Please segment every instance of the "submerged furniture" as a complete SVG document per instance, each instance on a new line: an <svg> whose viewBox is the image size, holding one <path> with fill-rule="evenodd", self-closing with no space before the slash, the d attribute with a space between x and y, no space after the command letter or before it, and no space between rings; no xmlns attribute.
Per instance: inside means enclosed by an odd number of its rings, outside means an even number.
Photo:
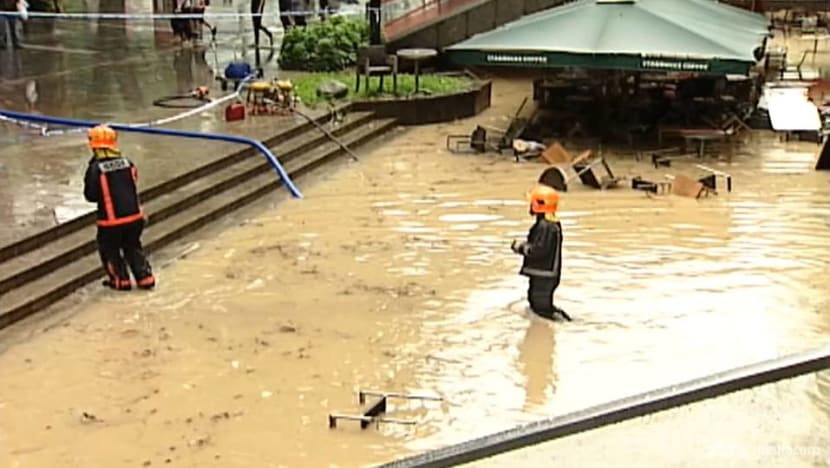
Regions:
<svg viewBox="0 0 830 468"><path fill-rule="evenodd" d="M711 168L707 166L696 164L696 167L707 172L709 174L697 180L708 189L716 194L717 194L717 178L720 177L724 179L728 193L732 191L732 178L731 174Z"/></svg>
<svg viewBox="0 0 830 468"><path fill-rule="evenodd" d="M641 190L649 193L658 194L665 194L671 192L672 184L670 181L657 181L657 182L645 180L638 176L632 179L631 188L635 190Z"/></svg>
<svg viewBox="0 0 830 468"><path fill-rule="evenodd" d="M500 129L481 125L477 125L473 132L468 135L464 135L452 134L447 136L446 143L447 149L455 153L471 153L469 152L481 153L492 151L500 153L505 150L515 151L513 144L514 140L519 137L527 126L528 120L519 116L527 101L526 97L511 120L507 129ZM488 136L488 130L493 131L498 136Z"/></svg>
<svg viewBox="0 0 830 468"><path fill-rule="evenodd" d="M704 184L700 182L683 175L666 175L666 178L672 181L671 194L698 199L708 195L710 191Z"/></svg>
<svg viewBox="0 0 830 468"><path fill-rule="evenodd" d="M359 414L330 413L328 417L328 425L330 429L337 428L337 420L349 420L360 421L360 429L366 429L372 422L378 426L382 423L389 423L409 425L414 425L417 421L406 419L399 419L384 417L388 410L388 400L393 399L433 401L443 401L443 397L427 395L418 395L376 391L370 391L360 390L358 394L361 410ZM374 400L368 402L367 397L374 397Z"/></svg>
<svg viewBox="0 0 830 468"><path fill-rule="evenodd" d="M452 134L447 136L446 141L446 146L448 150L454 153L484 153L490 151L499 152L512 147L504 144L504 135L494 136L489 135L486 127L477 125L473 132L467 135Z"/></svg>
<svg viewBox="0 0 830 468"><path fill-rule="evenodd" d="M555 164L543 171L538 180L539 183L564 192L568 191L568 183L575 177L579 178L583 185L599 190L616 187L623 179L614 174L604 157L599 156L590 161L591 151L587 150L575 158L571 157L569 153L556 142L541 154L546 161ZM596 168L603 168L604 174L598 177L594 170ZM568 175L565 171L570 168L576 174Z"/></svg>
<svg viewBox="0 0 830 468"><path fill-rule="evenodd" d="M602 190L617 187L623 179L614 175L614 174L604 157L598 157L591 162L574 164L573 167L579 177L581 182L585 185L598 190ZM603 168L606 173L598 177L593 169L594 167Z"/></svg>

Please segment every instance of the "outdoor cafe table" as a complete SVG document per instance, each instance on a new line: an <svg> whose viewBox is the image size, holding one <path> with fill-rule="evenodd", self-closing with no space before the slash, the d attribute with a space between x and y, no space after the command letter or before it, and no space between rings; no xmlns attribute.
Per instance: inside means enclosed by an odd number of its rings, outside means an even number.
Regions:
<svg viewBox="0 0 830 468"><path fill-rule="evenodd" d="M437 56L438 51L434 49L420 48L412 48L408 49L399 49L396 54L399 58L410 60L414 62L415 78L415 89L414 94L417 94L420 90L420 81L419 83L420 69L419 65L421 61Z"/></svg>

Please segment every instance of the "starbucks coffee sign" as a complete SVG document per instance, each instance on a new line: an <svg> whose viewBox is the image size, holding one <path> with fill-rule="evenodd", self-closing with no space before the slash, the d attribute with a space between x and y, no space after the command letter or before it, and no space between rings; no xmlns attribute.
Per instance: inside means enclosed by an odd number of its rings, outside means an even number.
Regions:
<svg viewBox="0 0 830 468"><path fill-rule="evenodd" d="M548 63L547 57L543 55L531 55L509 54L501 54L496 53L494 54L486 54L486 63L501 63L505 64L509 63L520 64L544 64Z"/></svg>
<svg viewBox="0 0 830 468"><path fill-rule="evenodd" d="M643 58L641 64L642 68L647 69L663 70L668 71L691 72L705 72L709 70L709 62L691 61L656 58Z"/></svg>

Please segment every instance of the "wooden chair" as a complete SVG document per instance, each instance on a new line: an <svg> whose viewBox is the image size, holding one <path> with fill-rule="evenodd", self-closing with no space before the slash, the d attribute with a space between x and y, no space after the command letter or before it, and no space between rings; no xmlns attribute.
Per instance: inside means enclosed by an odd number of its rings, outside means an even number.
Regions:
<svg viewBox="0 0 830 468"><path fill-rule="evenodd" d="M577 173L581 182L587 186L599 190L603 190L611 188L616 188L623 179L623 178L615 176L605 158L600 156L589 162L582 162L573 164L572 167ZM598 178L592 167L602 166L606 174L599 177Z"/></svg>
<svg viewBox="0 0 830 468"><path fill-rule="evenodd" d="M393 80L393 93L397 95L397 86L398 64L397 56L392 54L387 54L384 45L372 45L368 46L360 47L357 52L356 80L355 85L356 94L360 88L361 74L365 79L364 89L368 91L371 76L380 76L380 81L378 90L383 91L384 76L391 75Z"/></svg>
<svg viewBox="0 0 830 468"><path fill-rule="evenodd" d="M698 199L707 196L710 192L709 188L705 186L702 182L692 179L684 175L667 176L667 178L672 181L671 193L678 196L693 198Z"/></svg>

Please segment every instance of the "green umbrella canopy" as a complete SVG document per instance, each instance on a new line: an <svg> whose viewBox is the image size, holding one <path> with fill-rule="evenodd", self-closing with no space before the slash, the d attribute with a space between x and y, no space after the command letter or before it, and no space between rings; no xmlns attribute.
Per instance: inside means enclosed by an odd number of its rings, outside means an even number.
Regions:
<svg viewBox="0 0 830 468"><path fill-rule="evenodd" d="M680 2L680 6L688 6L692 8L700 7L733 25L738 24L745 27L765 34L769 32L771 25L771 20L764 15L752 12L745 9L711 0L689 0L686 2ZM668 3L678 3L669 1Z"/></svg>
<svg viewBox="0 0 830 468"><path fill-rule="evenodd" d="M704 73L730 73L745 74L756 61L755 50L761 46L768 31L768 22L765 17L707 0L581 0L525 17L491 31L480 34L445 49L452 60L465 65L502 65L544 67L569 66L595 68L690 71Z"/></svg>

